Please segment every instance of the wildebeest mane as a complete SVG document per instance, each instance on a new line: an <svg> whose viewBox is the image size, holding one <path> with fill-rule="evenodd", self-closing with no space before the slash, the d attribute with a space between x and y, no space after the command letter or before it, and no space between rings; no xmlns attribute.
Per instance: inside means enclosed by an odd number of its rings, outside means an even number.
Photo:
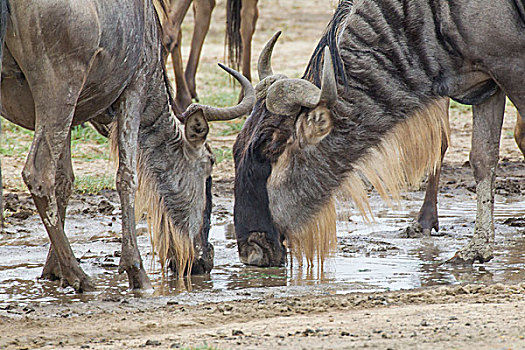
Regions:
<svg viewBox="0 0 525 350"><path fill-rule="evenodd" d="M169 8L170 8L169 0L153 0L153 3L161 31L162 33L163 26L168 17ZM169 104L172 110L176 112L176 116L180 119L180 114L178 110L175 105L173 89L169 79L165 64L163 64L163 70L164 80L166 87L168 96ZM162 45L162 57L168 58L167 57L169 53L167 49L163 43Z"/></svg>
<svg viewBox="0 0 525 350"><path fill-rule="evenodd" d="M345 86L347 85L347 81L343 63L339 54L338 41L339 34L344 27L344 23L352 8L353 4L353 0L341 0L333 16L325 30L313 53L303 76L303 79L309 80L320 88L322 76L323 56L324 49L327 45L330 50L337 80Z"/></svg>

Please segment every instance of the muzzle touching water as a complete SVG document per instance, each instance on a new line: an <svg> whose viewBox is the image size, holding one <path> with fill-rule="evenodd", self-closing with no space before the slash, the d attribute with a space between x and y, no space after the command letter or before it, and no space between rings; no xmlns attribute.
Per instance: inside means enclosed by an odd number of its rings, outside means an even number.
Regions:
<svg viewBox="0 0 525 350"><path fill-rule="evenodd" d="M214 266L214 247L211 243L207 243L206 247L199 252L197 252L192 266L191 275L199 275L206 274L210 273Z"/></svg>
<svg viewBox="0 0 525 350"><path fill-rule="evenodd" d="M244 241L238 240L238 249L240 261L245 264L263 267L278 266L283 266L286 261L286 250L281 241L269 236L267 233L261 232L251 232Z"/></svg>

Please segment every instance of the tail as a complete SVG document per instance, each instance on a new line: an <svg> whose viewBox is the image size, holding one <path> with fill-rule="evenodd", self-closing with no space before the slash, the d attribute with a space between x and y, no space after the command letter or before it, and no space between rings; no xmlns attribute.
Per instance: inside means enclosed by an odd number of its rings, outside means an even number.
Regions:
<svg viewBox="0 0 525 350"><path fill-rule="evenodd" d="M225 41L225 50L227 54L229 66L237 70L239 69L242 52L242 44L240 32L240 24L241 20L240 16L241 12L242 0L227 0L226 30Z"/></svg>

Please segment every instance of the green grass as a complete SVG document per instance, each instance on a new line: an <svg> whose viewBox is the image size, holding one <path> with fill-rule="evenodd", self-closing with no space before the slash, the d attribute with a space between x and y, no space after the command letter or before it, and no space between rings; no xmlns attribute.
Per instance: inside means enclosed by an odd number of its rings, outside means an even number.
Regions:
<svg viewBox="0 0 525 350"><path fill-rule="evenodd" d="M218 164L225 160L232 160L233 158L233 152L231 148L229 147L214 147L213 150L215 157L216 164Z"/></svg>
<svg viewBox="0 0 525 350"><path fill-rule="evenodd" d="M245 118L241 118L241 119L234 120L226 122L224 122L224 128L221 129L218 133L219 135L224 136L235 135L239 133L243 127L245 122Z"/></svg>
<svg viewBox="0 0 525 350"><path fill-rule="evenodd" d="M0 142L0 155L5 156L15 156L28 153L33 137L33 132L18 126L2 118L1 122L2 124L2 132Z"/></svg>
<svg viewBox="0 0 525 350"><path fill-rule="evenodd" d="M108 159L109 155L109 148L107 139L101 135L88 125L80 126L73 127L71 138L71 143L72 157L75 159L89 160L98 159ZM0 155L12 157L26 156L29 151L33 138L34 132L23 128L12 123L2 118L2 136L0 142ZM97 147L85 150L85 144L90 144L103 147Z"/></svg>
<svg viewBox="0 0 525 350"><path fill-rule="evenodd" d="M95 194L99 193L103 190L108 189L115 189L115 180L113 176L105 174L101 174L100 176L85 175L78 176L75 178L74 189L77 193L85 194L87 193L91 193Z"/></svg>

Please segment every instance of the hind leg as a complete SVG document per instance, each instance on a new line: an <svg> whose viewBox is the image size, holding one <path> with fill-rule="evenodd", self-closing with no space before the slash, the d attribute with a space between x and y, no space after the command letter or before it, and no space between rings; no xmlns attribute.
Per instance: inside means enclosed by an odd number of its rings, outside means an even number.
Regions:
<svg viewBox="0 0 525 350"><path fill-rule="evenodd" d="M443 134L442 136L441 155L441 159L434 173L429 174L424 200L415 222L405 230L405 233L408 238L430 236L433 228L437 233L439 230L439 225L437 205L437 199L439 188L439 181L442 163L446 152L448 148L448 142L447 135ZM448 121L448 114L449 101L447 100L446 110L447 112L447 117L446 115L448 133L450 134L450 129Z"/></svg>
<svg viewBox="0 0 525 350"><path fill-rule="evenodd" d="M188 88L184 73L182 58L181 47L181 32L179 31L177 42L172 51L172 59L174 72L175 76L176 90L176 94L175 103L179 113L181 113L191 104L192 100L191 94Z"/></svg>
<svg viewBox="0 0 525 350"><path fill-rule="evenodd" d="M493 258L494 233L494 186L499 153L500 138L506 98L505 94L500 90L496 94L480 105L473 106L473 124L472 147L470 157L470 162L473 169L476 183L477 207L476 219L473 237L469 243L457 252L449 262L473 264L475 261L486 262Z"/></svg>
<svg viewBox="0 0 525 350"><path fill-rule="evenodd" d="M196 88L195 78L203 44L209 29L212 13L215 6L215 0L197 0L193 2L194 16L194 23L195 23L192 40L190 53L186 67L185 76L188 88L192 97L198 99Z"/></svg>
<svg viewBox="0 0 525 350"><path fill-rule="evenodd" d="M62 224L62 229L64 229L66 209L69 199L71 195L74 181L74 177L71 159L71 151L70 144L71 134L69 134L64 151L57 164L55 194L57 202L58 212L59 217ZM53 246L51 244L48 254L42 273L41 278L51 280L57 280L61 278L59 261Z"/></svg>
<svg viewBox="0 0 525 350"><path fill-rule="evenodd" d="M258 17L258 10L257 6L258 0L243 0L241 10L241 17L240 32L242 44L242 52L241 63L242 71L243 75L251 81L251 49L252 39L256 28L256 24Z"/></svg>
<svg viewBox="0 0 525 350"><path fill-rule="evenodd" d="M183 20L186 15L192 0L178 0L176 1L171 1L171 6L168 18L168 23L165 24L163 30L163 43L172 56L173 67L174 71L176 88L176 95L175 102L179 113L182 113L187 107L191 103L192 99L184 74L181 49L181 42L182 38L181 27Z"/></svg>
<svg viewBox="0 0 525 350"><path fill-rule="evenodd" d="M433 228L437 233L439 230L439 225L437 203L437 198L439 190L439 181L442 163L449 143L444 135L441 152L441 162L437 167L435 173L429 174L424 200L422 206L418 214L418 216L415 222L404 231L408 238L423 237L429 237Z"/></svg>

